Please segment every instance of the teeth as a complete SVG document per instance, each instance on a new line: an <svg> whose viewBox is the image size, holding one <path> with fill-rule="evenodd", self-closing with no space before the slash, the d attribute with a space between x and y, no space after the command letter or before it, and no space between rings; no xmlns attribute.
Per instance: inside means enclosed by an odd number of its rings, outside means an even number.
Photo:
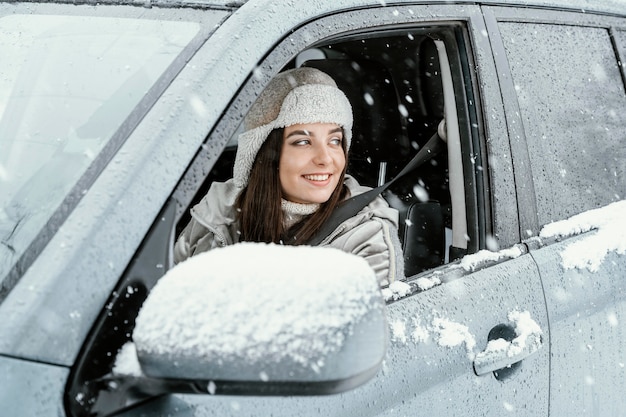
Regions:
<svg viewBox="0 0 626 417"><path fill-rule="evenodd" d="M307 175L304 177L308 180L315 181L324 181L328 179L329 177L328 173L324 175Z"/></svg>

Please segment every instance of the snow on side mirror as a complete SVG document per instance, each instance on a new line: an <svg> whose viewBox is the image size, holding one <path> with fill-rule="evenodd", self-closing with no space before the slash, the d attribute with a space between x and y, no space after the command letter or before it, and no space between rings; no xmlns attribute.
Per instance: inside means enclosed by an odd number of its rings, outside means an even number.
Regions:
<svg viewBox="0 0 626 417"><path fill-rule="evenodd" d="M139 313L133 337L142 371L147 377L171 380L193 380L194 384L213 394L268 395L314 395L338 393L357 387L372 378L380 368L388 340L385 306L374 272L363 258L330 248L249 243L241 243L194 256L171 269L154 287Z"/></svg>

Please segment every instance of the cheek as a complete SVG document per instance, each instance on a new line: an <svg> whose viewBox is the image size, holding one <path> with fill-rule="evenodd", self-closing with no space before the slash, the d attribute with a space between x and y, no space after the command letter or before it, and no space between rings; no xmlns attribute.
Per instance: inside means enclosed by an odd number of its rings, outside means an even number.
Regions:
<svg viewBox="0 0 626 417"><path fill-rule="evenodd" d="M279 169L282 171L296 174L308 168L314 157L311 153L303 149L299 149L290 147L283 148L279 162Z"/></svg>
<svg viewBox="0 0 626 417"><path fill-rule="evenodd" d="M335 162L334 162L336 166L338 166L342 171L346 164L346 156L343 151L341 151L337 153L335 158L334 159Z"/></svg>
<svg viewBox="0 0 626 417"><path fill-rule="evenodd" d="M283 149L279 162L279 172L281 176L285 173L286 173L293 170L294 160L294 156L289 152L285 151L285 149Z"/></svg>
<svg viewBox="0 0 626 417"><path fill-rule="evenodd" d="M279 179L282 187L289 182L293 182L293 176L297 175L298 169L298 161L296 157L293 153L282 151L281 157L279 161Z"/></svg>

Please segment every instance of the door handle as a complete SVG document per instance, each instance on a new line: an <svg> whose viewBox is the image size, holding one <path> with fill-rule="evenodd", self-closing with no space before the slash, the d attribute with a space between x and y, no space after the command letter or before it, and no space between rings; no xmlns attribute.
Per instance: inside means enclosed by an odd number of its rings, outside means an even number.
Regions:
<svg viewBox="0 0 626 417"><path fill-rule="evenodd" d="M510 326L502 324L493 328L489 336L489 341L485 350L477 354L474 360L473 365L475 374L479 376L500 370L504 368L509 368L537 352L542 347L542 341L541 330L537 328L530 331L517 331Z"/></svg>

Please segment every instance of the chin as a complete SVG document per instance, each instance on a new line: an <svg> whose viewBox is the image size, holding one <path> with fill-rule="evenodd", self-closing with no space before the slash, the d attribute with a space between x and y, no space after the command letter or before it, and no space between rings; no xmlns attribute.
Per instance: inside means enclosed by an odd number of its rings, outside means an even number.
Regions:
<svg viewBox="0 0 626 417"><path fill-rule="evenodd" d="M309 196L308 198L304 198L303 201L307 201L310 204L322 204L326 202L330 199L330 194L327 196Z"/></svg>

